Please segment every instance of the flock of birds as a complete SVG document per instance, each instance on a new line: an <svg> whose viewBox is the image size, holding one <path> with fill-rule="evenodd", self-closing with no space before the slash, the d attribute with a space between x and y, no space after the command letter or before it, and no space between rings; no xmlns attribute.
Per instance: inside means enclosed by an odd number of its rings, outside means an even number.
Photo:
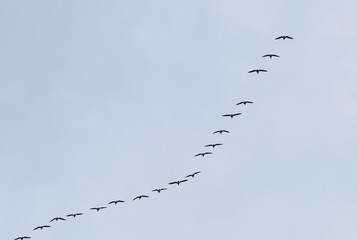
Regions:
<svg viewBox="0 0 357 240"><path fill-rule="evenodd" d="M167 183L170 185L175 185L175 184L179 185L182 183L187 182L189 178L193 178L202 171L197 171L193 173L188 175L184 179ZM65 215L68 218L74 218L80 216L84 214L83 212L78 212ZM231 119L242 114L243 113L231 113L222 115L222 117L230 117ZM88 209L98 212L102 210L108 208L105 206L101 206L99 207L95 207ZM149 195L138 195L132 199L133 201L142 199L143 198L149 198ZM48 222L66 221L66 219L62 217L55 217ZM115 205L119 203L124 203L124 200L113 200L108 203L108 205ZM42 230L46 228L50 228L50 225L41 225L34 228L33 230ZM213 132L213 134L217 134L230 133L228 130L222 129ZM217 143L213 144L208 144L204 146L214 148L223 145L223 143ZM254 69L247 72L252 73L256 72L258 74L261 72L268 72L264 69ZM206 151L208 152L197 153L194 157L209 155L214 153ZM286 36L280 36L275 38L275 40L284 39L282 40L289 39L293 39L292 37L284 35ZM280 56L273 54L266 54L262 56L264 58L269 57L270 59L274 57L279 58ZM242 105L253 104L253 102L249 101L241 101L235 105ZM158 188L151 191L159 193L162 191L166 191L168 188ZM21 236L14 239L15 240L20 240L29 239L32 237L26 236Z"/></svg>

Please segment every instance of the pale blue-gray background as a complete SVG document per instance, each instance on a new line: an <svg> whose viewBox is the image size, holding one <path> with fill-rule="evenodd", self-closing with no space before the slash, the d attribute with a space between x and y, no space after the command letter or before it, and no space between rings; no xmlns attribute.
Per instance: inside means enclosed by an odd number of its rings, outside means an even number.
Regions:
<svg viewBox="0 0 357 240"><path fill-rule="evenodd" d="M357 70L356 65L357 43L357 2L352 0L330 1L267 1L199 0L159 1L25 0L1 0L0 5L0 171L1 193L0 238L5 240L28 234L35 240L86 239L242 239L261 240L336 239L355 240L357 216L357 149ZM34 227L45 224L54 217L81 211L86 213L81 217L51 224L52 228L33 232ZM203 145L221 141L224 146L214 149L214 155L194 159L193 154L206 150ZM179 187L166 185L171 181L178 180L197 170L203 171L200 175ZM126 203L97 212L88 211L90 207L102 206L115 199L125 199ZM242 116L232 119L224 119L220 115L231 112L243 112ZM246 73L254 68L266 68L269 72L258 75ZM155 187L169 187L168 191L159 195L150 193ZM267 53L278 53L282 58L269 60L260 57ZM275 37L286 34L293 36L295 40L275 41ZM254 100L253 106L234 106L241 100ZM231 130L230 135L212 135L219 128ZM133 202L132 198L140 194L149 194L151 198Z"/></svg>

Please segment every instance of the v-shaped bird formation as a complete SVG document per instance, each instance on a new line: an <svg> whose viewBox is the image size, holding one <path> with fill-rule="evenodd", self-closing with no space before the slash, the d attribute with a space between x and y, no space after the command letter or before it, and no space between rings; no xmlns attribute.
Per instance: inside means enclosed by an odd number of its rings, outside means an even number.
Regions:
<svg viewBox="0 0 357 240"><path fill-rule="evenodd" d="M201 171L196 171L196 172L186 175L184 179L171 182L168 183L168 185L175 185L179 186L181 184L186 182L190 179L195 178L195 176L201 173ZM243 115L240 113L235 113L224 114L221 116L232 119L237 116ZM84 214L83 212L78 212L76 213L72 213L65 215L68 218L75 218ZM276 54L269 53L262 56L264 58L269 58L269 59L276 58L280 58L280 56ZM42 230L52 227L49 225L39 225L33 229L33 231L38 230ZM268 72L268 70L262 69L254 69L247 72L250 73L257 73L257 76L261 72ZM224 129L220 129L213 132L213 134L226 134L231 133L227 130ZM109 202L108 201L108 205L116 205L119 203L125 203L125 200L113 200ZM62 217L55 217L49 221L50 223L55 222L62 221L66 221L66 219ZM235 104L238 105L242 105L253 104L253 101L243 100ZM212 155L212 152L202 152L194 155L194 157L202 156L203 158L207 155ZM209 147L213 149L217 146L223 145L223 143L215 143L211 144L204 145L204 147ZM138 195L132 199L132 201L139 200L143 198L149 198L149 195ZM102 206L98 207L93 207L89 209L97 212L107 208L106 206ZM169 190L166 188L156 188L150 191L159 193ZM293 39L292 37L284 35L275 38L276 41L280 39L284 40L289 39ZM26 236L15 237L14 240L22 240L29 239L32 237Z"/></svg>

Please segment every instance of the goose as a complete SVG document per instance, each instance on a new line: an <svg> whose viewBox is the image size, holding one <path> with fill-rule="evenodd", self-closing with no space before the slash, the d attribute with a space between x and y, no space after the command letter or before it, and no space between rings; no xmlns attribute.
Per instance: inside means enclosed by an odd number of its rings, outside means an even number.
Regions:
<svg viewBox="0 0 357 240"><path fill-rule="evenodd" d="M200 156L204 157L205 155L212 154L212 152L206 152L202 153L199 153L193 156L195 157Z"/></svg>
<svg viewBox="0 0 357 240"><path fill-rule="evenodd" d="M208 144L204 146L206 147L210 147L215 148L217 146L224 145L221 143L217 143L215 144Z"/></svg>
<svg viewBox="0 0 357 240"><path fill-rule="evenodd" d="M225 133L229 133L229 131L225 130L218 130L214 132L213 133L213 134L220 133L220 134Z"/></svg>
<svg viewBox="0 0 357 240"><path fill-rule="evenodd" d="M251 73L256 72L258 75L260 71L261 72L267 72L267 70L261 69L254 69L256 70L252 70L247 73Z"/></svg>
<svg viewBox="0 0 357 240"><path fill-rule="evenodd" d="M233 114L225 114L221 116L225 117L229 117L233 118L233 117L241 115L243 113L235 113Z"/></svg>
<svg viewBox="0 0 357 240"><path fill-rule="evenodd" d="M274 39L276 40L283 39L283 40L288 39L294 39L292 37L288 36L280 36Z"/></svg>
<svg viewBox="0 0 357 240"><path fill-rule="evenodd" d="M182 183L188 181L187 179L183 179L185 180L176 181L168 183L169 184L171 185L175 184L180 185L180 183Z"/></svg>
<svg viewBox="0 0 357 240"><path fill-rule="evenodd" d="M196 171L198 172L195 172L192 174L187 175L186 178L191 177L193 178L195 175L201 173L201 171Z"/></svg>
<svg viewBox="0 0 357 240"><path fill-rule="evenodd" d="M141 200L139 199L143 198L147 198L150 196L144 195L140 195L136 197L133 199L133 201L137 199Z"/></svg>
<svg viewBox="0 0 357 240"><path fill-rule="evenodd" d="M267 54L261 57L269 57L271 59L273 57L281 57L275 54Z"/></svg>

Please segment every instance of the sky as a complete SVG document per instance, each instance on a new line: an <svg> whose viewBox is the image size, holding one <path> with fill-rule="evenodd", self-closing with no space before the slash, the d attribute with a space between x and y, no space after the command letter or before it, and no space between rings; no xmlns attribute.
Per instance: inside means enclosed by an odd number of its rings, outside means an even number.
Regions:
<svg viewBox="0 0 357 240"><path fill-rule="evenodd" d="M357 141L357 88L355 58L357 51L356 12L357 2L350 0L307 1L255 0L249 1L217 0L147 1L79 0L45 1L1 0L0 5L0 186L1 190L0 239L28 236L35 240L84 239L243 239L257 240L342 239L356 239L357 203L356 171ZM74 212L84 212L81 216L61 222L48 222L55 217L63 217ZM167 185L196 171L202 172L179 186ZM243 114L230 120L220 115L237 112ZM267 73L247 74L251 69L268 69ZM203 146L210 143L224 143L213 150ZM278 54L280 58L267 59L261 57L268 53ZM211 133L219 129L227 129L231 133L219 135ZM210 150L212 155L197 158L193 155ZM36 226L51 224L49 229L32 231ZM109 207L99 212L88 210L99 205ZM120 199L126 202L112 207L108 202ZM293 40L274 40L281 35L293 36ZM137 195L149 195L147 199L132 201ZM235 104L246 100L255 102L246 106ZM151 191L162 187L169 189L158 194Z"/></svg>

